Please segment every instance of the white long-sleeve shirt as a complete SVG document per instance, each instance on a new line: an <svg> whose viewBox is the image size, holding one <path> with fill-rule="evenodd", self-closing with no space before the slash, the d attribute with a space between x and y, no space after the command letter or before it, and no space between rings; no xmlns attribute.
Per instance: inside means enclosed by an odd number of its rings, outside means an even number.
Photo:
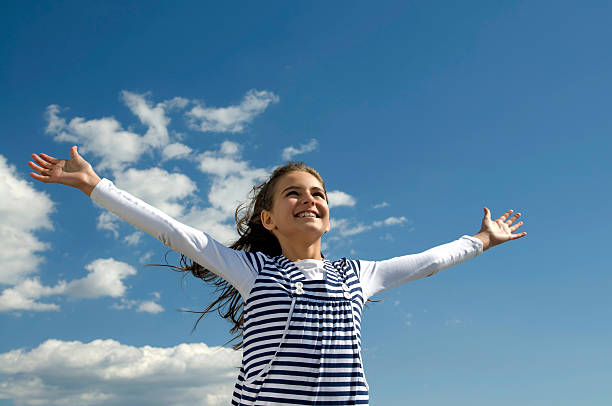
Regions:
<svg viewBox="0 0 612 406"><path fill-rule="evenodd" d="M91 193L92 200L141 230L157 238L166 246L184 255L223 278L236 288L246 303L257 276L257 272L243 251L230 249L212 238L205 232L195 229L176 220L125 191L118 189L109 179L102 179ZM483 249L482 242L476 238L466 235L456 240L419 253L401 256L381 261L368 261L360 260L360 280L365 300L378 293L407 282L431 275L481 254ZM306 279L321 279L326 276L322 269L322 261L310 259L294 262L302 271Z"/></svg>

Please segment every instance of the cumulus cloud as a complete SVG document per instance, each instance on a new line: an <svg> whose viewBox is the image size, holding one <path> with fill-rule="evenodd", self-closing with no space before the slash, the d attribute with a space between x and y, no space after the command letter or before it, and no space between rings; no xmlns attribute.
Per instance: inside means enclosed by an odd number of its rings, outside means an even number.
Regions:
<svg viewBox="0 0 612 406"><path fill-rule="evenodd" d="M86 277L69 282L66 286L65 294L77 298L96 298L104 296L118 297L123 296L126 290L123 280L127 277L138 273L134 268L126 263L109 258L101 258L95 260L84 268L90 271Z"/></svg>
<svg viewBox="0 0 612 406"><path fill-rule="evenodd" d="M186 158L191 154L192 150L191 148L181 143L175 142L177 143L173 143L166 145L162 151L162 159L165 160Z"/></svg>
<svg viewBox="0 0 612 406"><path fill-rule="evenodd" d="M122 169L128 164L136 162L149 147L142 137L132 132L124 130L121 125L116 119L109 117L98 119L86 120L81 117L75 117L68 123L59 116L60 108L56 105L49 105L46 111L47 127L45 132L55 135L54 140L60 142L68 142L80 145L82 153L88 153L101 159L96 169L101 170L109 169L114 171Z"/></svg>
<svg viewBox="0 0 612 406"><path fill-rule="evenodd" d="M43 260L39 253L47 249L49 245L39 239L35 233L39 230L52 229L50 215L54 209L54 204L46 193L36 190L32 184L20 178L14 166L9 164L5 157L0 155L0 214L0 264L0 284L14 284L36 271Z"/></svg>
<svg viewBox="0 0 612 406"><path fill-rule="evenodd" d="M158 148L162 147L168 144L169 140L168 131L167 127L171 120L166 115L166 107L164 103L159 103L154 106L146 99L146 95L138 94L123 90L121 93L123 100L132 113L137 116L142 124L149 127L143 138L143 142L153 147Z"/></svg>
<svg viewBox="0 0 612 406"><path fill-rule="evenodd" d="M315 139L311 139L308 143L302 144L298 147L289 146L283 150L282 155L282 160L288 161L292 159L296 155L297 155L313 151L318 147L318 141Z"/></svg>
<svg viewBox="0 0 612 406"><path fill-rule="evenodd" d="M76 341L62 341L51 339L30 350L19 349L0 354L0 374L4 375L0 384L0 399L11 399L15 404L28 405L107 405L160 406L164 405L183 406L191 405L212 406L229 404L241 353L221 347L210 347L203 343L185 344L164 348L147 346L139 347L125 345L113 340L97 340L87 343Z"/></svg>
<svg viewBox="0 0 612 406"><path fill-rule="evenodd" d="M356 201L354 197L344 192L340 191L328 191L327 195L329 207L348 206L352 207L356 205Z"/></svg>
<svg viewBox="0 0 612 406"><path fill-rule="evenodd" d="M14 287L5 289L0 294L0 312L19 310L40 311L54 311L59 310L59 305L52 303L45 303L37 302L37 299L46 296L63 293L65 289L65 283L61 283L54 287L43 286L37 278L33 278L22 281Z"/></svg>
<svg viewBox="0 0 612 406"><path fill-rule="evenodd" d="M212 184L207 198L214 208L222 213L228 218L232 217L238 204L246 200L250 191L255 184L264 180L268 175L268 171L258 168L254 168L249 165L248 161L242 160L240 148L238 144L228 141L224 141L218 151L208 151L200 155L199 160L199 169L212 177Z"/></svg>
<svg viewBox="0 0 612 406"><path fill-rule="evenodd" d="M279 97L272 92L264 91L258 91L253 89L247 92L244 98L239 105L218 108L212 107L205 107L197 105L187 112L187 116L193 128L205 132L222 132L237 133L242 132L247 124L251 122L257 116L265 111L269 104L279 102Z"/></svg>
<svg viewBox="0 0 612 406"><path fill-rule="evenodd" d="M21 310L40 311L50 311L59 310L59 305L55 303L42 303L37 300L44 297L60 295L76 298L97 298L105 296L120 297L124 295L127 288L123 282L126 277L136 274L136 270L128 264L110 258L95 260L84 268L89 271L87 276L69 282L60 281L54 286L43 286L37 277L23 280L13 287L5 289L0 294L0 312Z"/></svg>
<svg viewBox="0 0 612 406"><path fill-rule="evenodd" d="M180 173L170 173L161 168L155 167L153 168L141 170L132 168L116 174L115 183L118 187L126 190L155 207L174 217L180 216L186 206L179 201L193 194L197 189L195 182L185 175Z"/></svg>

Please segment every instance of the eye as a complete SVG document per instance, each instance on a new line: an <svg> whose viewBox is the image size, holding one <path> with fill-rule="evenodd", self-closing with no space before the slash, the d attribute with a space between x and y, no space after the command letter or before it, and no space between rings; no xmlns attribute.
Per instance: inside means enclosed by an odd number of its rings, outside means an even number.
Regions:
<svg viewBox="0 0 612 406"><path fill-rule="evenodd" d="M316 192L312 195L320 197L324 199L325 199L325 195L321 192Z"/></svg>
<svg viewBox="0 0 612 406"><path fill-rule="evenodd" d="M293 190L294 191L289 191L287 194L287 196L294 195L298 195L297 191Z"/></svg>

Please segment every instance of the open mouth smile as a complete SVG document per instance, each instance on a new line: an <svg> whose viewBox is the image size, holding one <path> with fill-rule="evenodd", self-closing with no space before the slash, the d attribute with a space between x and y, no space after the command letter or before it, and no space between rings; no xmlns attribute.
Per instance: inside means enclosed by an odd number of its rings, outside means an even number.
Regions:
<svg viewBox="0 0 612 406"><path fill-rule="evenodd" d="M304 211L303 211L296 214L295 217L302 218L316 218L320 217L313 211L308 210Z"/></svg>

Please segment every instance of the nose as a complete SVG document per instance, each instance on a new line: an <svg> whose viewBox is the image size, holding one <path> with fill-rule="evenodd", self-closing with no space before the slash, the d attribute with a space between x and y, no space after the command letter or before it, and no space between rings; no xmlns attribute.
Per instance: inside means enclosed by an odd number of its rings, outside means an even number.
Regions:
<svg viewBox="0 0 612 406"><path fill-rule="evenodd" d="M315 202L314 196L312 196L312 194L308 192L308 193L305 194L303 199L303 203L308 204L314 204Z"/></svg>

